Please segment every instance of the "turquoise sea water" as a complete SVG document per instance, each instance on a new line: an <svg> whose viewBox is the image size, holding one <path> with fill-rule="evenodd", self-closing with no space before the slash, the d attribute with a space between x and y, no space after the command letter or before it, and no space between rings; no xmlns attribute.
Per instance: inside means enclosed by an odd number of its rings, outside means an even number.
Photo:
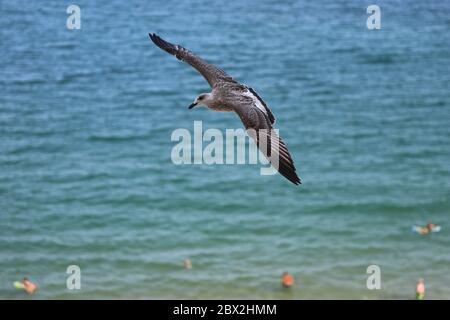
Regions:
<svg viewBox="0 0 450 320"><path fill-rule="evenodd" d="M254 1L107 1L102 4L91 1L75 1L81 7L81 30L66 29L67 3L59 1L1 1L0 47L0 298L29 298L12 287L12 282L27 275L41 287L33 299L114 298L163 299L167 298L380 299L412 299L417 278L424 277L429 298L450 299L450 6L449 2L397 1ZM255 87L277 116L277 125L295 160L303 185L297 188L279 176L260 176L258 165L173 165L170 159L172 131L180 127L192 130L194 121L201 120L204 128L241 128L237 115L186 109L198 93L209 91L207 83L192 69L155 47L148 39L148 32L155 32L170 41L181 44L217 64L240 81ZM73 263L82 269L82 289L74 293L66 289L66 268ZM366 287L366 268L373 263L381 267L383 289L370 291ZM368 31L366 7L377 3L382 11L381 30ZM442 225L442 232L422 237L411 232L411 225L431 221ZM297 284L290 292L279 289L279 277L286 269L296 277ZM192 260L193 270L182 268L184 258Z"/></svg>

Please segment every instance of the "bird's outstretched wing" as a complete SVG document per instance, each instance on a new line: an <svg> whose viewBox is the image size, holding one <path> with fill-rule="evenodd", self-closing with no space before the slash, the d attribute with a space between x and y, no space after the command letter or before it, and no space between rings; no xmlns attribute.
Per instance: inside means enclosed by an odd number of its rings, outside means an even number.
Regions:
<svg viewBox="0 0 450 320"><path fill-rule="evenodd" d="M297 174L292 158L285 144L273 129L268 114L256 106L254 100L247 97L239 96L231 105L240 118L249 134L254 140L258 147L264 155L281 175L296 185L301 184L301 181Z"/></svg>
<svg viewBox="0 0 450 320"><path fill-rule="evenodd" d="M150 39L159 47L169 53L175 56L176 58L189 64L197 70L207 81L213 88L218 82L223 81L234 82L233 78L221 69L207 62L187 49L179 45L175 45L168 42L164 40L157 35L153 33L149 33Z"/></svg>

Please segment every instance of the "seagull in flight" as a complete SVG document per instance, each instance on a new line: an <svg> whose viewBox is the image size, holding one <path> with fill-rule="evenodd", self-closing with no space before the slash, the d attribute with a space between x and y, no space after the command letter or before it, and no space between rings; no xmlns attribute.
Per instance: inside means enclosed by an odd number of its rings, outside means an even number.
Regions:
<svg viewBox="0 0 450 320"><path fill-rule="evenodd" d="M295 185L302 184L298 176L291 156L285 144L273 129L275 118L272 112L266 104L253 88L238 82L221 69L207 62L187 49L179 45L175 45L164 40L154 33L149 33L150 38L158 47L195 68L206 80L212 88L211 92L198 95L194 101L188 108L191 109L199 105L203 105L215 111L224 112L235 112L240 118L244 126L248 133L254 140L260 150L278 172Z"/></svg>

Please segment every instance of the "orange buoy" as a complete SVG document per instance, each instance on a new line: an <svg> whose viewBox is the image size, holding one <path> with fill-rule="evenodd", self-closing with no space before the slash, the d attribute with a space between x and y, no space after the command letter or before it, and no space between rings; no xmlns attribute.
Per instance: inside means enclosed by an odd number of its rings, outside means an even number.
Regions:
<svg viewBox="0 0 450 320"><path fill-rule="evenodd" d="M282 275L281 282L282 286L286 288L288 288L292 286L293 285L295 281L293 276L287 272L284 272Z"/></svg>

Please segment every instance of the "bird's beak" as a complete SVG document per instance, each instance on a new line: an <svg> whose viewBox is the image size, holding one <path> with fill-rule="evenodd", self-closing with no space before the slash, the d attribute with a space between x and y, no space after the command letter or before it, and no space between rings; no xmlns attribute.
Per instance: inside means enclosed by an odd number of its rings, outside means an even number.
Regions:
<svg viewBox="0 0 450 320"><path fill-rule="evenodd" d="M190 105L189 105L188 109L191 109L195 107L195 106L199 103L195 102L193 103Z"/></svg>

